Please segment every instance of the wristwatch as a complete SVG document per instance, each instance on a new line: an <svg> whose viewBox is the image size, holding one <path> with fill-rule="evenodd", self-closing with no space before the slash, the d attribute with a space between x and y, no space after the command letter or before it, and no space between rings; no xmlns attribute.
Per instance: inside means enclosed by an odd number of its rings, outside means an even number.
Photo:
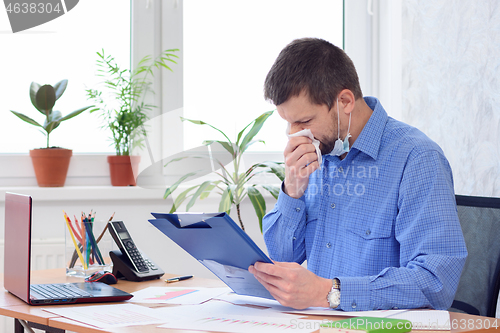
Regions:
<svg viewBox="0 0 500 333"><path fill-rule="evenodd" d="M339 279L335 278L331 280L333 283L331 291L329 292L327 296L327 300L329 303L330 308L337 308L340 304L340 283Z"/></svg>

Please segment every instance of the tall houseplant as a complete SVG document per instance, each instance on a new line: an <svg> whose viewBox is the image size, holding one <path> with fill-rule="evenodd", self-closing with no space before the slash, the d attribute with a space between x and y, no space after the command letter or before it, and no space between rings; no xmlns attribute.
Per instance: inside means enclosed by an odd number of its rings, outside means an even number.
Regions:
<svg viewBox="0 0 500 333"><path fill-rule="evenodd" d="M97 52L98 58L97 63L99 75L105 78L100 89L87 89L87 97L97 105L90 112L99 112L104 121L103 127L111 131L112 144L117 156L108 156L108 161L110 165L111 181L114 186L136 185L135 178L137 171L140 156L130 156L133 149L142 147L145 134L144 124L148 119L148 113L155 106L144 102L146 93L152 91L151 86L155 70L163 68L173 71L167 64L176 62L173 58L179 58L174 53L179 49L171 49L163 51L158 57L145 56L138 64L137 68L132 71L120 68L113 57L109 55L105 55L104 50ZM123 178L116 174L124 171Z"/></svg>
<svg viewBox="0 0 500 333"><path fill-rule="evenodd" d="M254 183L254 177L262 173L275 174L282 182L284 178L284 168L283 163L270 161L253 164L247 170L242 170L242 156L249 146L257 142L264 142L260 140L253 140L258 133L267 119L274 111L268 111L259 116L239 132L234 144L223 131L205 122L198 120L181 119L199 125L206 125L221 133L227 141L209 140L204 141L205 146L215 142L219 143L232 157L232 165L227 167L219 162L220 171L215 172L219 180L205 180L200 184L192 186L177 195L169 213L175 212L185 200L190 199L186 206L186 212L193 206L197 199L205 199L214 189L221 197L218 210L229 214L233 205L237 208L237 215L241 228L245 230L241 216L240 205L247 196L252 204L259 221L260 230L262 231L262 219L266 212L266 204L263 196L258 188L259 184ZM164 199L168 198L178 187L184 181L196 173L190 173L183 176L167 189L164 195ZM279 192L279 186L261 184L261 187L270 192L273 197L277 199Z"/></svg>
<svg viewBox="0 0 500 333"><path fill-rule="evenodd" d="M64 79L53 86L47 84L42 86L36 82L32 82L30 86L30 98L31 102L36 109L46 117L43 125L25 114L11 110L11 112L22 120L28 123L41 128L46 136L46 147L38 149L30 150L30 154L39 186L44 187L54 187L63 186L65 182L69 165L70 159L72 155L72 150L58 147L50 147L50 134L55 129L64 121L68 120L80 114L92 106L83 107L62 117L62 112L53 110L56 102L62 95L66 89L69 80Z"/></svg>

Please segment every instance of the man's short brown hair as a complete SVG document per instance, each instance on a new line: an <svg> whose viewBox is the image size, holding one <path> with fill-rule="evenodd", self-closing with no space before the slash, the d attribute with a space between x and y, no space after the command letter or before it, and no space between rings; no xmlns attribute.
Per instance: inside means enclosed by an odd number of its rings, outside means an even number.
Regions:
<svg viewBox="0 0 500 333"><path fill-rule="evenodd" d="M314 38L295 39L282 50L266 77L264 88L265 99L279 105L287 101L291 96L298 96L304 89L313 104L326 104L331 110L338 95L343 89L349 89L354 95L356 99L363 97L355 67L352 61L342 49L322 39Z"/></svg>

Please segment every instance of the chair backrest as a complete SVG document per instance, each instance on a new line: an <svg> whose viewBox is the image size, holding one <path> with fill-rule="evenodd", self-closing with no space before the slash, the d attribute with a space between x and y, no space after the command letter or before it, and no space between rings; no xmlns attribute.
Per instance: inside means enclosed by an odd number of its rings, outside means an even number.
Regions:
<svg viewBox="0 0 500 333"><path fill-rule="evenodd" d="M468 256L460 280L457 292L452 306L449 310L484 316L495 317L496 308L500 285L500 198L479 197L456 195L457 209L468 252Z"/></svg>

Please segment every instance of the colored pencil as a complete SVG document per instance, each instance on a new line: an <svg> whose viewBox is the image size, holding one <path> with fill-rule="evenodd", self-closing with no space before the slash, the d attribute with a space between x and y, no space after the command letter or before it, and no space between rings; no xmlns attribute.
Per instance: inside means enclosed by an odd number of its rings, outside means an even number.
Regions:
<svg viewBox="0 0 500 333"><path fill-rule="evenodd" d="M65 219L65 221L66 223L70 234L74 245L77 252L79 256L83 266L84 266L84 269L88 269L87 268L83 259L83 257L78 245L77 244L75 238L75 237L72 232L71 228L68 222L69 221Z"/></svg>

